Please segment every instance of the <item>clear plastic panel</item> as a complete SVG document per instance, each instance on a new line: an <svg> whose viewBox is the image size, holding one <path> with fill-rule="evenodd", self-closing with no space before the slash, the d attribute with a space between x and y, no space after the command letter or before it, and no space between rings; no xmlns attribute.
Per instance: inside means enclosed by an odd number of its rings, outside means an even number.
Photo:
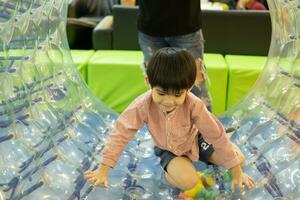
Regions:
<svg viewBox="0 0 300 200"><path fill-rule="evenodd" d="M141 129L119 159L118 165L111 171L109 190L94 188L83 179L83 171L96 169L106 141L117 115L91 94L76 68L70 54L65 31L67 7L69 2L65 0L0 0L0 199L28 200L35 199L49 200L82 199L102 199L106 200L131 199L176 199L179 191L166 182L158 161L153 152L153 143L149 134L145 128ZM215 183L210 189L215 199L233 199L270 200L299 199L300 195L299 169L300 151L300 57L299 49L300 7L299 1L274 0L268 2L272 23L272 38L268 58L264 69L254 87L242 101L221 116L221 121L227 129L231 128L230 139L237 144L245 155L247 161L243 169L256 180L256 189L232 194L230 190L230 178L227 171L221 168L208 168L205 172L213 178Z"/></svg>

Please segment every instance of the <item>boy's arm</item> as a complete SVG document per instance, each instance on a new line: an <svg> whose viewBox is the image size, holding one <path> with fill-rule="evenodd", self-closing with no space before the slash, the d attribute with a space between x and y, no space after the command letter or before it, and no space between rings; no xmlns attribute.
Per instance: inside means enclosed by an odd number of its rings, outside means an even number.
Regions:
<svg viewBox="0 0 300 200"><path fill-rule="evenodd" d="M215 152L215 156L219 157L218 162L227 169L229 169L232 173L232 183L231 188L233 193L235 189L235 185L237 185L240 191L243 190L243 184L245 184L249 189L253 188L255 184L253 179L249 176L243 173L242 168L243 162L244 164L245 159L242 153L238 147L230 141L228 136L219 120L214 116L207 110L205 104L201 100L197 100L195 106L192 110L192 116L196 126L202 135L205 140L213 145Z"/></svg>
<svg viewBox="0 0 300 200"><path fill-rule="evenodd" d="M120 116L115 123L113 130L110 135L108 141L105 146L101 163L105 165L113 168L116 164L125 147L129 141L133 138L135 134L144 124L144 116L138 108L134 107L133 108L129 108L124 111Z"/></svg>
<svg viewBox="0 0 300 200"><path fill-rule="evenodd" d="M205 104L200 100L198 100L192 109L192 117L195 124L199 131L202 135L205 141L213 145L215 151L218 156L222 158L221 164L227 169L229 169L233 167L241 164L241 161L239 157L235 147L231 142L228 137L220 121L207 110Z"/></svg>

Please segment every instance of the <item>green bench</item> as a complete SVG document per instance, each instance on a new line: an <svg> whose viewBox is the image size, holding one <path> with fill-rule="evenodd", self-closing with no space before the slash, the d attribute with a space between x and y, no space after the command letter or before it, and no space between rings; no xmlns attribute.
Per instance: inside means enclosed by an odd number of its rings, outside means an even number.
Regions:
<svg viewBox="0 0 300 200"><path fill-rule="evenodd" d="M144 81L144 77L140 68L143 58L142 52L138 51L97 51L91 58L88 64L88 85L91 90L95 96L102 100L107 106L118 112L122 112L133 99L148 89Z"/></svg>
<svg viewBox="0 0 300 200"><path fill-rule="evenodd" d="M94 52L96 53L89 60L87 73L88 85L92 92L108 106L118 112L122 112L134 98L147 90L147 86L144 82L144 77L140 67L143 61L143 56L141 51L104 50ZM226 110L227 77L228 71L226 63L222 55L218 54L205 54L204 58L207 69L207 71L211 84L209 87L213 101L213 112L217 115Z"/></svg>
<svg viewBox="0 0 300 200"><path fill-rule="evenodd" d="M147 86L144 82L144 77L140 66L143 61L143 56L141 51L111 50L102 50L98 51L90 50L71 50L71 54L74 62L84 79L93 93L97 97L109 107L118 112L122 112L134 98L147 90ZM213 113L218 115L240 101L248 92L254 84L266 62L267 57L257 56L226 55L225 58L219 54L205 54L204 58L210 82L208 85L209 90L212 96L213 104ZM24 54L21 50L10 51L10 56L19 56ZM41 62L44 60L44 54L36 54ZM0 57L4 58L3 52L0 52ZM55 51L52 56L55 56Z"/></svg>
<svg viewBox="0 0 300 200"><path fill-rule="evenodd" d="M82 77L86 82L87 84L87 66L89 61L91 57L95 52L94 50L70 50L73 61L80 73Z"/></svg>
<svg viewBox="0 0 300 200"><path fill-rule="evenodd" d="M217 115L218 115L225 111L226 109L227 84L228 82L228 68L225 61L224 57L220 54L204 54L204 60L207 71L208 77L209 77L208 86L209 91L212 97L213 109L213 113Z"/></svg>
<svg viewBox="0 0 300 200"><path fill-rule="evenodd" d="M267 60L267 57L261 56L252 56L230 55L225 55L225 59L229 69L228 78L227 102L227 109L228 109L240 101L250 90L254 84L263 68Z"/></svg>
<svg viewBox="0 0 300 200"><path fill-rule="evenodd" d="M80 50L72 50L71 53L75 63L88 84L89 87L95 96L105 103L109 107L118 112L122 112L136 97L144 92L148 89L144 81L144 77L140 67L143 61L143 56L141 51L111 50L88 51ZM263 68L267 58L262 56L252 56L226 55L225 58L220 54L205 54L204 59L209 79L208 84L209 91L212 96L213 106L213 113L218 115L237 103L244 97L254 84Z"/></svg>

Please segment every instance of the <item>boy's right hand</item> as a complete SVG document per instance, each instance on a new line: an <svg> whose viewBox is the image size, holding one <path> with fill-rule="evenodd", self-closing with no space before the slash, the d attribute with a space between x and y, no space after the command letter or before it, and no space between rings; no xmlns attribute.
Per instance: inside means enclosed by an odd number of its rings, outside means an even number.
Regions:
<svg viewBox="0 0 300 200"><path fill-rule="evenodd" d="M94 186L105 186L103 187L108 188L108 176L110 168L109 166L101 165L100 167L93 171L87 170L84 174L85 179L89 182Z"/></svg>

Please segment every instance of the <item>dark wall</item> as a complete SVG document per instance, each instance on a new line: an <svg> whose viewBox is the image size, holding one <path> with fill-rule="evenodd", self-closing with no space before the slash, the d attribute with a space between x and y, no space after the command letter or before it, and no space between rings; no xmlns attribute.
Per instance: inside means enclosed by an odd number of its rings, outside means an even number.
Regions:
<svg viewBox="0 0 300 200"><path fill-rule="evenodd" d="M138 13L138 9L139 8L135 7L114 6L113 9L114 22L113 27L113 49L122 49L135 50L139 49L138 41L137 20Z"/></svg>
<svg viewBox="0 0 300 200"><path fill-rule="evenodd" d="M271 23L270 16L268 11L239 11L235 10L225 11L213 11L203 10L202 12L203 22L203 33L205 41L205 52L210 53L232 54L247 55L267 55L271 39ZM137 34L137 25L136 25L138 9L137 7L127 7L116 5L113 9L114 20L112 45L114 49L121 49L134 50L139 49Z"/></svg>
<svg viewBox="0 0 300 200"><path fill-rule="evenodd" d="M203 11L203 33L205 40L205 51L208 52L227 54L257 55L267 55L269 49L271 38L271 22L269 12L259 11L234 11Z"/></svg>

